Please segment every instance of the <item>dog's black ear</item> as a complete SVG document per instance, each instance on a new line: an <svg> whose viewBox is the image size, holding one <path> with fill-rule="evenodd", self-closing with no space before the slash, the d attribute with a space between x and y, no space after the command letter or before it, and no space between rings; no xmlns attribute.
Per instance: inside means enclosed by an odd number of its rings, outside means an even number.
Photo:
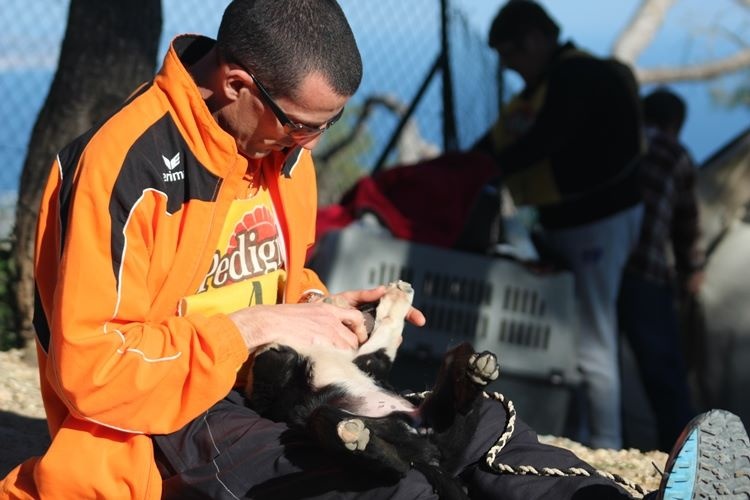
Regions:
<svg viewBox="0 0 750 500"><path fill-rule="evenodd" d="M376 310L379 302L374 302L362 304L357 308L362 312L364 317L365 327L369 338L372 333L374 326Z"/></svg>

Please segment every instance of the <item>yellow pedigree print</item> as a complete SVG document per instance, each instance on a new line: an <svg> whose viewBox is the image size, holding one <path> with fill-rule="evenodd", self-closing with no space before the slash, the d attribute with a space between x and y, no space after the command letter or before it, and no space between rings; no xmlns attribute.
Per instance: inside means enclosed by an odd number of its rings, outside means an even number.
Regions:
<svg viewBox="0 0 750 500"><path fill-rule="evenodd" d="M248 306L264 304L275 304L282 293L285 282L283 241L280 237L275 215L268 191L262 188L256 195L249 199L236 200L231 208L212 259L211 265L197 293L182 300L180 307L180 314L197 313L208 314L229 313Z"/></svg>

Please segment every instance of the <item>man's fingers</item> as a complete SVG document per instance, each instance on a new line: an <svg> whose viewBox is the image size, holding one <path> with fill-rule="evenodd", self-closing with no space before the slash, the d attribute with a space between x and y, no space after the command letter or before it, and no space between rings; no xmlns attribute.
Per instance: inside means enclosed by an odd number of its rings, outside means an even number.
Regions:
<svg viewBox="0 0 750 500"><path fill-rule="evenodd" d="M340 295L333 295L324 298L322 302L329 304L342 308L348 308L352 306L349 303L345 298Z"/></svg>
<svg viewBox="0 0 750 500"><path fill-rule="evenodd" d="M345 307L353 308L359 305L371 302L376 302L383 297L386 291L386 287L382 285L372 289L352 291L345 292L328 297L323 301L329 304ZM406 316L406 320L415 325L420 327L426 325L426 318L422 312L418 309L411 307ZM363 329L360 333L359 329L358 324L349 324L352 331L356 333L361 343L367 339L367 334L363 323Z"/></svg>
<svg viewBox="0 0 750 500"><path fill-rule="evenodd" d="M372 289L349 291L334 295L333 297L337 297L342 298L349 307L356 307L361 304L378 301L386 292L386 287L382 285Z"/></svg>
<svg viewBox="0 0 750 500"><path fill-rule="evenodd" d="M406 316L407 321L415 325L420 327L426 325L426 318L422 312L418 309L414 307L411 307Z"/></svg>
<svg viewBox="0 0 750 500"><path fill-rule="evenodd" d="M334 345L337 347L342 349L355 350L359 347L359 342L357 336L345 325L340 325L342 326L336 329L336 335L334 339Z"/></svg>
<svg viewBox="0 0 750 500"><path fill-rule="evenodd" d="M362 316L362 321L355 323L344 323L355 336L358 342L358 345L364 343L368 338L368 336L363 317Z"/></svg>
<svg viewBox="0 0 750 500"><path fill-rule="evenodd" d="M336 312L342 324L346 326L356 337L358 344L365 342L367 339L367 333L363 314L359 310L348 308L344 309L342 308Z"/></svg>
<svg viewBox="0 0 750 500"><path fill-rule="evenodd" d="M375 288L367 290L363 290L359 292L355 305L363 303L378 301L380 299L384 296L387 289L383 284Z"/></svg>

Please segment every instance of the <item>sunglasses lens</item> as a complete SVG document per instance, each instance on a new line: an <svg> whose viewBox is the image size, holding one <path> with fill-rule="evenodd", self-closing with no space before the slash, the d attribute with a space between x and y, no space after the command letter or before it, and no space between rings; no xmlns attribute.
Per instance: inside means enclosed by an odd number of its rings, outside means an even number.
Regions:
<svg viewBox="0 0 750 500"><path fill-rule="evenodd" d="M299 128L294 128L288 125L284 127L287 135L294 139L299 140L306 139L310 139L319 135L323 133L327 127L318 129L319 128L312 128L303 126Z"/></svg>
<svg viewBox="0 0 750 500"><path fill-rule="evenodd" d="M342 107L342 110L328 122L324 125L318 128L308 126L301 124L290 122L284 125L285 132L292 138L296 140L309 140L321 134L336 123L341 117L344 111Z"/></svg>

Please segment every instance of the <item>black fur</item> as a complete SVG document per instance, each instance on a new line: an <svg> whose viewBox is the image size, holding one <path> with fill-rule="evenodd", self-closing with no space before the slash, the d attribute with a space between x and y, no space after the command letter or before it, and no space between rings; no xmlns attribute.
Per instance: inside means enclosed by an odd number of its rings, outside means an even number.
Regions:
<svg viewBox="0 0 750 500"><path fill-rule="evenodd" d="M384 349L380 349L375 352L358 356L352 361L361 371L369 375L383 387L390 387L388 383L388 377L392 368L393 362L388 356Z"/></svg>

